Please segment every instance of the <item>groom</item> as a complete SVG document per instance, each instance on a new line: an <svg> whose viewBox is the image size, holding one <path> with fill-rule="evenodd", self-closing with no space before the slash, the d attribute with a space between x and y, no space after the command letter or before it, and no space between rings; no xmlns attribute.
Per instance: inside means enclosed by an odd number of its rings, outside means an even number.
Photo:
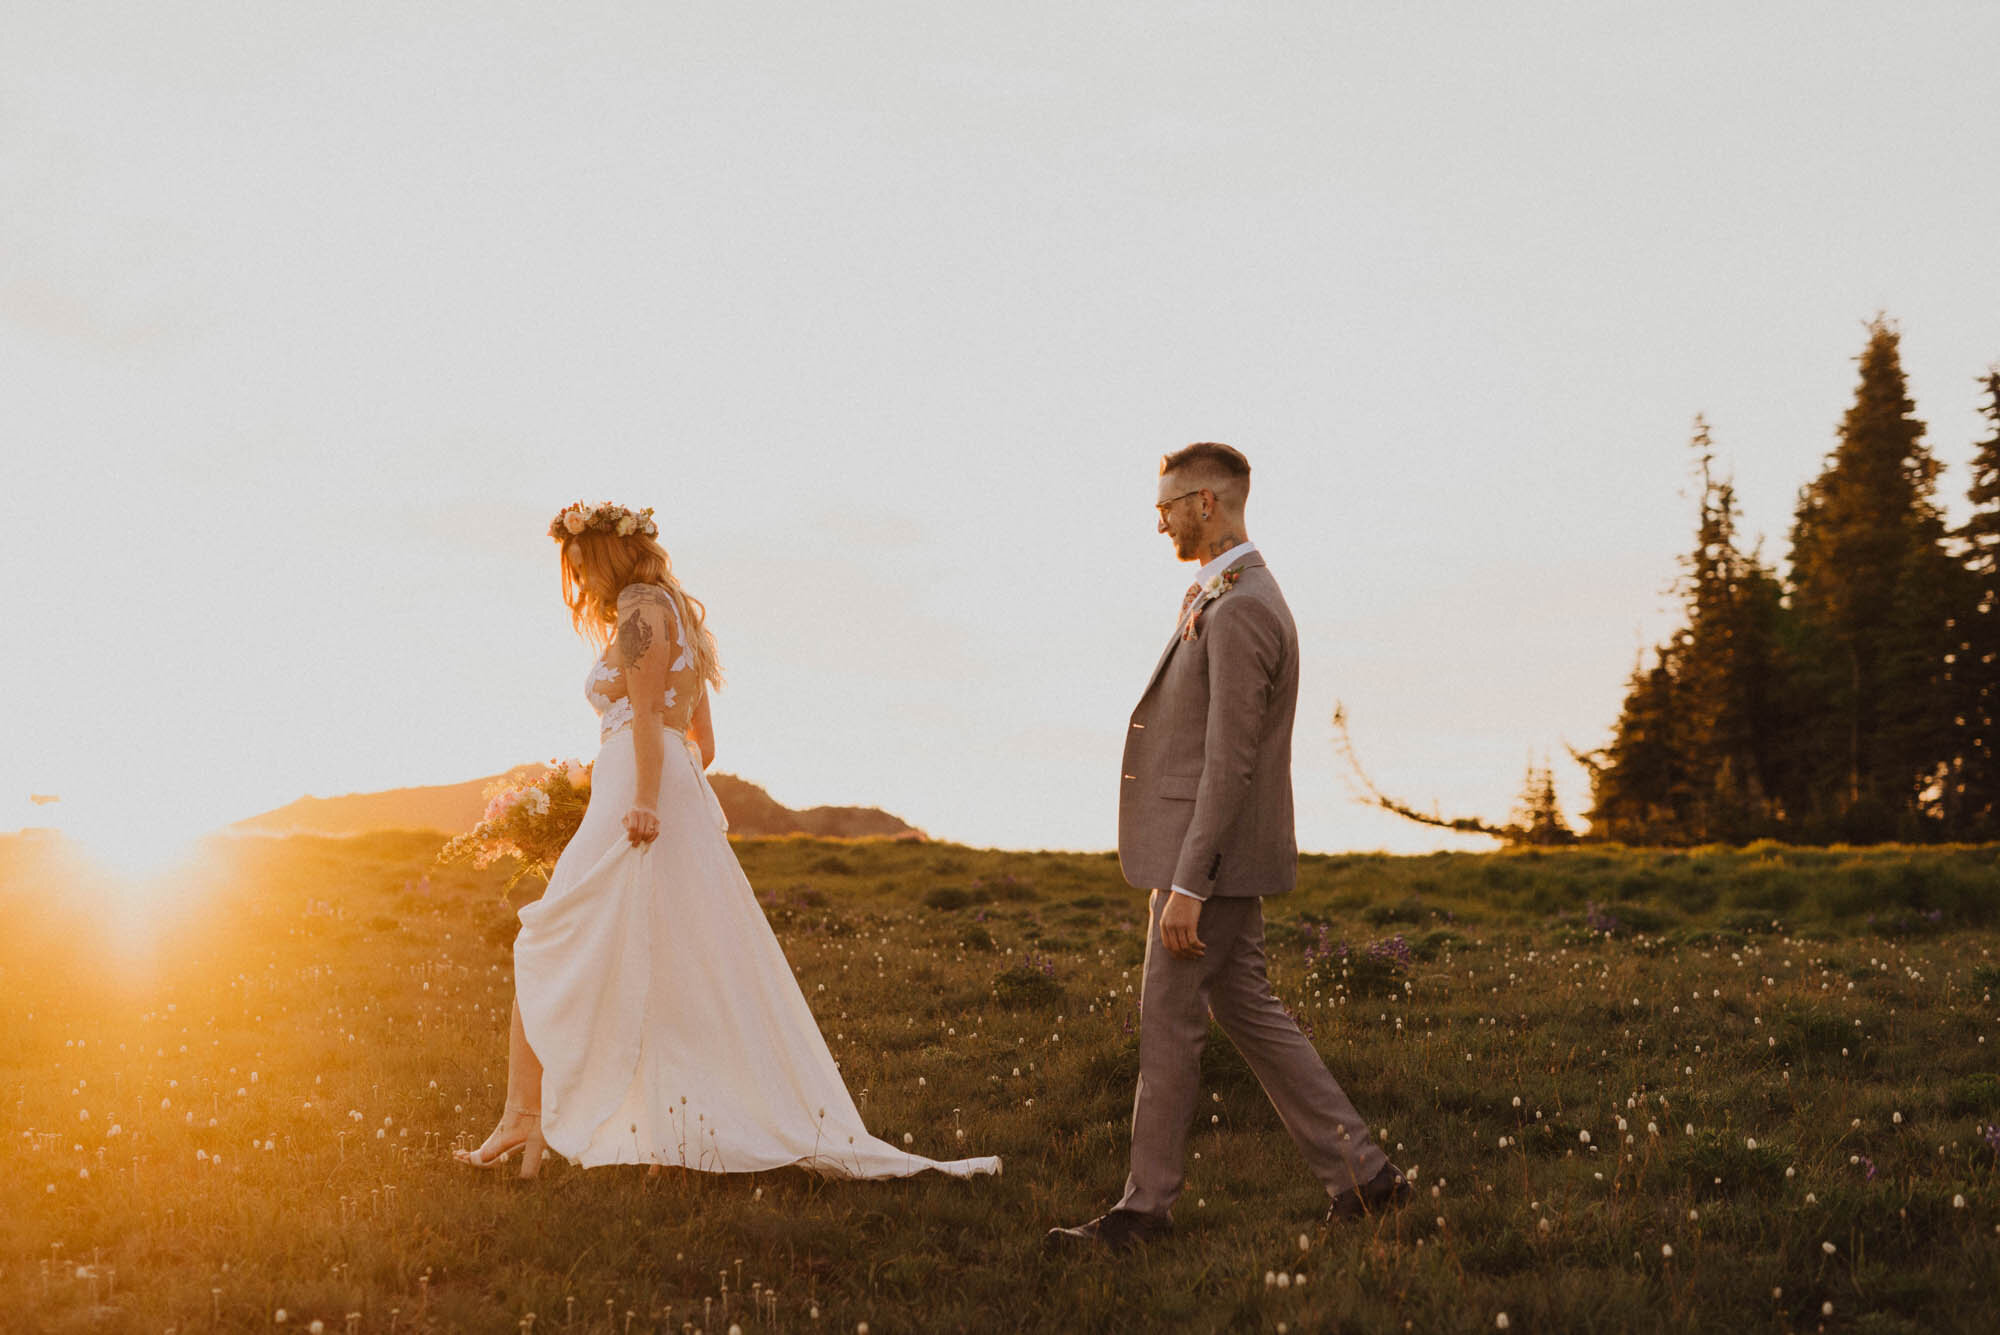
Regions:
<svg viewBox="0 0 2000 1335"><path fill-rule="evenodd" d="M1279 587L1247 534L1244 519L1251 465L1229 445L1198 442L1162 459L1156 510L1179 560L1201 563L1175 630L1129 722L1122 769L1119 830L1120 867L1132 886L1151 891L1141 998L1140 1067L1133 1114L1129 1177L1121 1201L1098 1219L1047 1234L1051 1248L1126 1247L1172 1233L1170 1210L1182 1187L1185 1145L1198 1100L1199 1060L1211 1014L1242 1053L1329 1198L1328 1223L1365 1215L1407 1199L1411 1191L1299 1028L1270 991L1263 947L1262 897L1292 890L1297 872L1290 762L1299 669L1297 632Z"/></svg>

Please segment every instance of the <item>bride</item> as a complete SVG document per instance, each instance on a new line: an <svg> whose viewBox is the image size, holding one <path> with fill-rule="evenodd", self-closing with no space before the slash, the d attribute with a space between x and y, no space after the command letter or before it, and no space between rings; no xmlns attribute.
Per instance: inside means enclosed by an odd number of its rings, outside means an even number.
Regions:
<svg viewBox="0 0 2000 1335"><path fill-rule="evenodd" d="M520 910L506 1105L498 1125L477 1150L455 1152L464 1164L491 1168L522 1147L521 1176L535 1176L545 1147L584 1166L641 1162L715 1172L749 1172L796 1164L829 1176L882 1179L936 1169L959 1176L1000 1171L997 1157L936 1162L906 1152L868 1134L788 964L726 839L726 821L704 774L714 747L707 691L722 680L702 604L680 589L649 511L578 503L559 513L549 532L561 545L563 592L577 630L601 649L585 681L585 694L601 721L587 813L553 869L544 896Z"/></svg>

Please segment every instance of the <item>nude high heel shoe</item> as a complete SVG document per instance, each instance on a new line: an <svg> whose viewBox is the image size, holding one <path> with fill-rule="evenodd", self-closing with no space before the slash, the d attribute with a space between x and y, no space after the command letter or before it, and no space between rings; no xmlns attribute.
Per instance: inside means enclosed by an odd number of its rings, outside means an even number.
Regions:
<svg viewBox="0 0 2000 1335"><path fill-rule="evenodd" d="M454 1160L475 1168L488 1169L498 1167L519 1147L522 1151L522 1162L519 1176L524 1179L536 1178L547 1145L539 1127L540 1112L509 1106L504 1111L504 1116L528 1120L533 1124L521 1139L497 1146L488 1156L482 1157L479 1150L454 1150Z"/></svg>

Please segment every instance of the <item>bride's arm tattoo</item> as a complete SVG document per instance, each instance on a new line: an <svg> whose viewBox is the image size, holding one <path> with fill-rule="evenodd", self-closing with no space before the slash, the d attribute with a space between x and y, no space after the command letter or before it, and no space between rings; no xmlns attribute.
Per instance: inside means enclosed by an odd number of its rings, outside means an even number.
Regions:
<svg viewBox="0 0 2000 1335"><path fill-rule="evenodd" d="M653 640L653 631L643 612L635 607L619 625L616 640L620 657L625 667L633 667L644 657Z"/></svg>
<svg viewBox="0 0 2000 1335"><path fill-rule="evenodd" d="M617 649L623 665L629 668L636 665L652 646L655 634L651 619L646 614L646 608L657 608L662 619L673 615L671 600L666 590L656 585L632 584L621 591L617 602L621 618L616 640Z"/></svg>

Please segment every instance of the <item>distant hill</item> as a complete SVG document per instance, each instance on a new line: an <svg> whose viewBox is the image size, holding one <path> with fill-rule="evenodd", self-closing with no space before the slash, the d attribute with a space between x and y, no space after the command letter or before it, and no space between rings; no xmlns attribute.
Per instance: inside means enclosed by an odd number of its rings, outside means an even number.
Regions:
<svg viewBox="0 0 2000 1335"><path fill-rule="evenodd" d="M456 784L407 788L326 798L308 796L229 826L231 833L352 835L391 829L432 829L455 834L475 824L486 806L486 789L497 781L539 776L548 767L536 764L520 766L505 773ZM796 811L776 801L760 786L729 774L715 773L708 777L730 822L731 834L751 836L808 835L817 837L923 839L924 833L893 815L874 807L820 806Z"/></svg>

